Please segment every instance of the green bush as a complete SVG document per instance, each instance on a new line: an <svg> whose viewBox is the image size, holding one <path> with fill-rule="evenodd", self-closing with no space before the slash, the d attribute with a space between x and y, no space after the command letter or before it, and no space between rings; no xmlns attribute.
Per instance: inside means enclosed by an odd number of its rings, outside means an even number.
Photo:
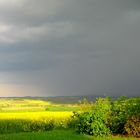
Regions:
<svg viewBox="0 0 140 140"><path fill-rule="evenodd" d="M129 98L127 101L126 111L127 113L128 118L132 116L140 116L140 98Z"/></svg>
<svg viewBox="0 0 140 140"><path fill-rule="evenodd" d="M77 132L97 136L109 135L110 133L109 127L108 129L107 127L108 119L111 109L111 107L110 102L108 98L100 98L98 99L97 99L95 103L93 108L89 111L85 112L78 112L74 114L74 117L77 121L76 128Z"/></svg>
<svg viewBox="0 0 140 140"><path fill-rule="evenodd" d="M76 112L74 115L74 117L73 121L74 123L74 118L76 122L77 120L75 127L77 131L81 133L85 133L91 135L100 136L107 135L111 133L116 134L127 134L138 137L139 135L140 137L140 98L132 98L120 97L119 99L112 101L111 102L109 98L98 98L94 104L90 105L91 106L90 110L86 109L84 109L80 112ZM88 101L84 102L84 105L88 105Z"/></svg>
<svg viewBox="0 0 140 140"><path fill-rule="evenodd" d="M76 128L79 121L77 117L76 116L76 112L73 112L74 115L71 117L72 118L68 120L67 124L67 128L73 128L71 129L75 128L74 129Z"/></svg>
<svg viewBox="0 0 140 140"><path fill-rule="evenodd" d="M126 109L127 111L127 121L125 125L125 130L128 134L133 136L140 137L140 98L130 98L128 101Z"/></svg>
<svg viewBox="0 0 140 140"><path fill-rule="evenodd" d="M124 126L127 120L126 105L127 107L127 98L123 97L120 98L112 102L111 111L110 119L109 120L110 124L109 125L110 129L113 134L124 134L125 132Z"/></svg>
<svg viewBox="0 0 140 140"><path fill-rule="evenodd" d="M135 125L137 121L137 124L139 124L140 113L140 98L128 98L122 97L112 103L112 113L110 117L110 130L115 134L130 134L134 136L138 136L139 135L138 133L140 128L136 125Z"/></svg>
<svg viewBox="0 0 140 140"><path fill-rule="evenodd" d="M80 111L85 112L87 112L91 110L93 106L93 102L89 102L85 97L84 99L79 101L79 107Z"/></svg>

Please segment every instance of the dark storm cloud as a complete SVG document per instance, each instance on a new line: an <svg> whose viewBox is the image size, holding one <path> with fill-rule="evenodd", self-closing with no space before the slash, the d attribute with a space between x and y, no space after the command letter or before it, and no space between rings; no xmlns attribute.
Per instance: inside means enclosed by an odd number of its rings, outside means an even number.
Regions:
<svg viewBox="0 0 140 140"><path fill-rule="evenodd" d="M6 85L17 87L17 93L11 93L7 92L7 95L36 95L40 96L69 95L97 94L118 95L139 95L140 89L139 85L140 81L140 55L139 57L140 49L140 27L140 0L70 0L29 0L1 0L0 3L0 81L1 87L4 83Z"/></svg>

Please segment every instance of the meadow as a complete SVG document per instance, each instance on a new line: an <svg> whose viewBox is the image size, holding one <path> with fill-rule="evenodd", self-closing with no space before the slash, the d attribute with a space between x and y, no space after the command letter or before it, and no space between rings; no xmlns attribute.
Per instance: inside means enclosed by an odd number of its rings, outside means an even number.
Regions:
<svg viewBox="0 0 140 140"><path fill-rule="evenodd" d="M71 130L54 130L52 131L43 132L39 132L33 133L34 132L28 133L24 133L12 134L0 135L0 139L3 140L138 140L140 139L132 138L127 138L115 137L117 138L113 137L106 137L100 138L84 135L78 134Z"/></svg>
<svg viewBox="0 0 140 140"><path fill-rule="evenodd" d="M89 102L86 100L81 101L83 102L77 103L68 103L62 104L45 100L43 99L35 99L29 98L31 99L23 98L1 98L0 101L0 140L16 140L14 139L21 140L65 140L89 140L93 139L98 140L103 140L105 139L110 140L114 139L115 140L132 140L139 139L132 136L130 136L134 138L130 138L129 136L122 137L122 135L115 134L115 137L114 135L110 135L103 137L97 137L89 135L86 128L88 123L87 118L88 118L94 114L87 114L92 109L96 106L99 101L100 108L101 109L97 108L98 110L102 109L101 111L105 114L103 111L108 111L107 110L109 105L105 103L102 107L102 101L101 99L94 103ZM121 105L122 106L119 100L118 101L114 103L117 104L117 110L118 108L118 103L120 107ZM120 111L122 113L124 108L121 108ZM86 118L86 126L84 126L84 124ZM104 110L103 106L106 106L105 110ZM72 112L77 112L76 115ZM104 131L101 128L100 132ZM80 129L76 126L80 126ZM113 120L116 121L116 118ZM95 111L99 113L101 112ZM86 112L86 116L84 113ZM98 115L102 116L102 114ZM81 123L82 121L82 125L81 127ZM81 115L82 117L79 116ZM117 126L113 127L114 128Z"/></svg>

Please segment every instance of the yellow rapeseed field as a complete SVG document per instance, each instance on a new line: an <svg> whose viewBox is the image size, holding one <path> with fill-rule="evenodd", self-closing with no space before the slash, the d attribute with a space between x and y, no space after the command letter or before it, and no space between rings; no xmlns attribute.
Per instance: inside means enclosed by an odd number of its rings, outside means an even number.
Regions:
<svg viewBox="0 0 140 140"><path fill-rule="evenodd" d="M50 103L45 101L39 100L19 99L0 99L0 133L6 133L25 132L44 131L50 130L54 128L67 128L69 125L70 120L71 122L71 117L73 114L72 109L76 109L75 108L62 105L58 105Z"/></svg>
<svg viewBox="0 0 140 140"><path fill-rule="evenodd" d="M66 128L69 121L73 113L71 112L51 112L47 111L49 112L18 112L12 113L8 112L4 113L0 113L0 133L15 132L23 132L42 131L49 130L53 128Z"/></svg>
<svg viewBox="0 0 140 140"><path fill-rule="evenodd" d="M16 113L18 112L14 113L10 113L8 112L4 113L0 113L0 120L4 120L9 119L7 120L11 119L9 120L14 119L33 120L38 120L46 118L45 119L49 118L47 119L51 120L49 119L54 120L62 120L69 119L72 115L73 113L68 111L67 113L66 111L64 112L60 111L62 112L24 112Z"/></svg>

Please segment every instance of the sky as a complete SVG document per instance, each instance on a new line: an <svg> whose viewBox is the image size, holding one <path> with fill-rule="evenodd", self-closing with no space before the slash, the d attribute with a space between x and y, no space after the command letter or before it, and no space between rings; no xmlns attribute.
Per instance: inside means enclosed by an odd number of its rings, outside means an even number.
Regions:
<svg viewBox="0 0 140 140"><path fill-rule="evenodd" d="M0 96L53 96L96 95L115 95L126 96L129 95L140 96L140 0L0 0Z"/></svg>

